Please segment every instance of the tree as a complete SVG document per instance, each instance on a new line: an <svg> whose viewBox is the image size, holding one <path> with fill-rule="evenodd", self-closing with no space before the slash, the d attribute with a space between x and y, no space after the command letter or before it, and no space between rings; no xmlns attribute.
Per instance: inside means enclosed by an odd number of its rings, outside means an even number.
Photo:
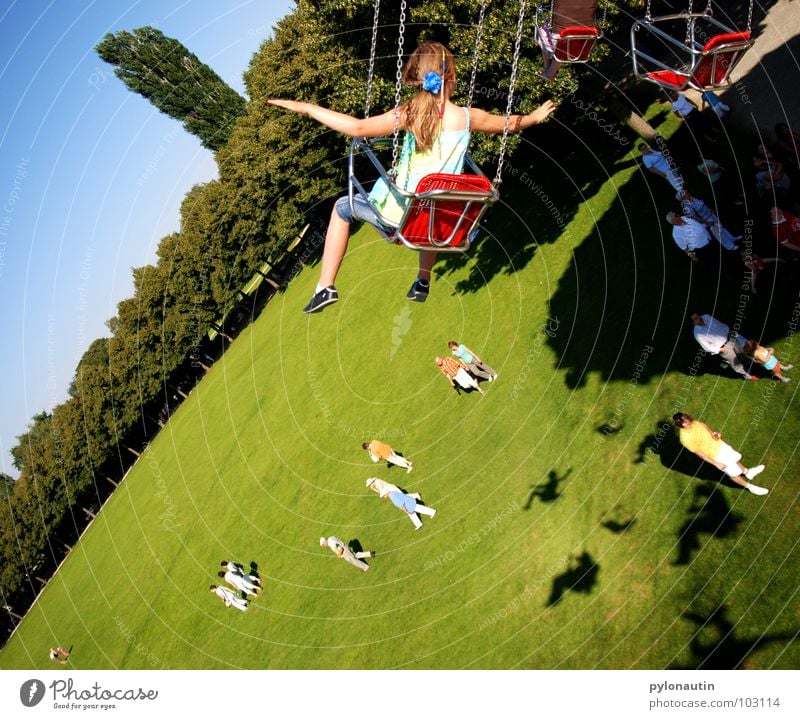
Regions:
<svg viewBox="0 0 800 719"><path fill-rule="evenodd" d="M148 99L162 112L182 122L186 130L197 136L205 147L215 151L228 141L234 119L243 112L245 100L231 88L209 67L203 63L178 41L151 27L140 27L131 32L121 31L116 34L107 34L96 47L99 57L116 67L115 74L133 91Z"/></svg>

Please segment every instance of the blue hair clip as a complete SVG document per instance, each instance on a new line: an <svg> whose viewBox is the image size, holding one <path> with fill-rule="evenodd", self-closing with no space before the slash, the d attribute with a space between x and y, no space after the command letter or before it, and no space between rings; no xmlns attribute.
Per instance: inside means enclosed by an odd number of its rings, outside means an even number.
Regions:
<svg viewBox="0 0 800 719"><path fill-rule="evenodd" d="M422 87L423 90L436 94L441 90L443 81L440 74L432 71L427 73L424 77Z"/></svg>

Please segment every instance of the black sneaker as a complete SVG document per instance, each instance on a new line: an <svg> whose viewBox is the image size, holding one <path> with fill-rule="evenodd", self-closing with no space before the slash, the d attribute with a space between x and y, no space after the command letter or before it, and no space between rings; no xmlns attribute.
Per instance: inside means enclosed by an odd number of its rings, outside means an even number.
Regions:
<svg viewBox="0 0 800 719"><path fill-rule="evenodd" d="M430 287L429 284L423 285L419 279L416 279L407 293L406 298L411 301L420 302L425 302L428 297Z"/></svg>
<svg viewBox="0 0 800 719"><path fill-rule="evenodd" d="M334 286L329 286L317 292L303 310L304 313L308 314L321 312L326 307L338 301L338 293Z"/></svg>

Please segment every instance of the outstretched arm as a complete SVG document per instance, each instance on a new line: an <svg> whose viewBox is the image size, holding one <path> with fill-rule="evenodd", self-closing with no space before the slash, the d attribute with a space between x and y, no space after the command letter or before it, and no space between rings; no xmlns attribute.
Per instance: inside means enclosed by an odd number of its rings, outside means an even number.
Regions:
<svg viewBox="0 0 800 719"><path fill-rule="evenodd" d="M367 118L358 118L335 111L310 103L298 101L279 99L268 99L270 104L307 116L332 129L351 137L378 137L391 134L394 128L394 111ZM400 129L403 129L402 114L401 112L400 123Z"/></svg>
<svg viewBox="0 0 800 719"><path fill-rule="evenodd" d="M492 114L473 106L470 110L470 122L472 130L496 134L502 133L505 125L505 116ZM552 100L548 100L527 115L512 115L509 122L509 132L516 132L541 123L556 109Z"/></svg>

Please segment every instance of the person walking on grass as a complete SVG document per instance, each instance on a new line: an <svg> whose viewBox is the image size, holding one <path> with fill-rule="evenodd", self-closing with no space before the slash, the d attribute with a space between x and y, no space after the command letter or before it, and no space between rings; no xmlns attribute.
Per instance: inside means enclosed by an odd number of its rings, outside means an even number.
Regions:
<svg viewBox="0 0 800 719"><path fill-rule="evenodd" d="M767 495L768 489L752 484L751 480L766 468L763 464L747 469L740 462L742 455L722 440L721 433L712 430L709 426L685 413L679 412L673 416L674 425L679 428L679 440L682 445L701 459L713 465L723 472L735 483L755 495Z"/></svg>
<svg viewBox="0 0 800 719"><path fill-rule="evenodd" d="M393 464L406 469L407 473L411 472L413 468L413 463L409 460L395 452L393 448L389 445L374 438L370 442L362 444L362 448L368 451L371 461L376 462L385 461L389 464Z"/></svg>
<svg viewBox="0 0 800 719"><path fill-rule="evenodd" d="M358 568L365 572L369 570L369 565L362 560L368 558L375 557L375 551L366 551L354 552L347 547L342 540L335 536L331 536L327 538L321 537L319 541L321 547L328 547L333 551L336 556L344 560L353 566Z"/></svg>
<svg viewBox="0 0 800 719"><path fill-rule="evenodd" d="M711 315L694 313L690 316L690 320L694 326L693 333L697 342L705 352L714 355L719 355L724 361L729 366L746 380L757 381L759 378L749 373L739 357L744 353L744 345L747 340Z"/></svg>
<svg viewBox="0 0 800 719"><path fill-rule="evenodd" d="M416 48L404 66L402 80L416 91L412 98L400 106L397 118L394 110L364 119L343 114L311 103L271 98L268 103L308 117L346 136L370 138L392 135L396 127L406 132L393 186L413 193L421 178L432 173L461 173L472 131L501 135L506 127L506 118L479 109L455 106L450 99L457 86L455 58L450 50L440 43L428 41ZM347 195L337 201L328 225L319 280L314 295L303 311L308 314L319 312L338 301L338 293L334 284L349 242L350 226L353 221L365 221L390 232L398 226L408 201L381 179L376 182L367 200L357 194L351 202ZM429 294L431 270L436 258L436 252L422 251L419 255L419 274L405 297L411 301L424 302ZM529 114L511 116L508 126L511 132L518 132L544 121L556 108L549 99Z"/></svg>
<svg viewBox="0 0 800 719"><path fill-rule="evenodd" d="M471 374L477 378L487 379L490 382L497 378L498 374L475 353L464 345L454 341L449 341L448 346L451 351L452 355L464 363Z"/></svg>
<svg viewBox="0 0 800 719"><path fill-rule="evenodd" d="M436 356L434 360L439 369L445 376L448 380L451 386L456 390L456 382L462 389L476 389L481 396L485 394L480 387L476 379L470 375L467 371L466 365L460 360L453 357L443 357Z"/></svg>
<svg viewBox="0 0 800 719"><path fill-rule="evenodd" d="M785 377L782 372L793 368L794 364L783 365L775 355L774 349L770 347L766 348L762 346L754 340L748 340L744 345L744 352L752 357L767 370L771 372L773 377L786 384L792 380L788 377Z"/></svg>

